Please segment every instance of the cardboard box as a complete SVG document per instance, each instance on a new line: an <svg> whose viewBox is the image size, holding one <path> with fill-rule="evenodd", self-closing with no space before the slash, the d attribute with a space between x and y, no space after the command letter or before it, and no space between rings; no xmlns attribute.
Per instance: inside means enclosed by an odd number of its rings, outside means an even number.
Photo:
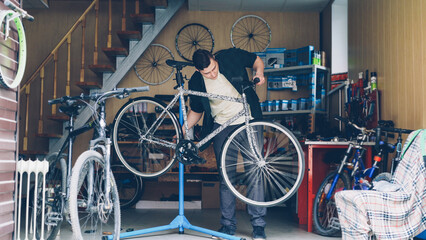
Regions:
<svg viewBox="0 0 426 240"><path fill-rule="evenodd" d="M220 183L217 181L203 181L202 184L202 209L219 209L220 207L220 200L219 189Z"/></svg>

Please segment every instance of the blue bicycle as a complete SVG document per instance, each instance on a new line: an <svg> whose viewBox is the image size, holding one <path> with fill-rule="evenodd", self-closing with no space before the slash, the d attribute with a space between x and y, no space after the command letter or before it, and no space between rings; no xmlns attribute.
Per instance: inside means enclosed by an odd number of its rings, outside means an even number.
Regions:
<svg viewBox="0 0 426 240"><path fill-rule="evenodd" d="M378 167L377 165L380 161L380 157L375 157L373 165L371 168L365 168L363 157L365 153L364 143L375 133L375 130L369 130L364 127L360 127L346 119L340 117L336 117L337 120L344 122L347 126L351 126L360 131L360 132L355 141L350 142L349 146L346 151L342 160L337 170L327 175L321 184L315 197L313 211L313 223L317 233L324 236L332 236L340 234L340 225L337 211L334 199L334 194L339 191L351 189L371 189L371 184L369 180L373 177L375 171ZM384 142L382 145L385 146Z"/></svg>

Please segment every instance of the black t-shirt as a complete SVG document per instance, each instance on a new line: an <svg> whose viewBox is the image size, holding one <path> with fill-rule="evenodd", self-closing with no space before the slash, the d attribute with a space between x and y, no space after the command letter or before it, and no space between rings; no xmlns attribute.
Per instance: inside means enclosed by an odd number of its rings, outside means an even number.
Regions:
<svg viewBox="0 0 426 240"><path fill-rule="evenodd" d="M219 72L223 74L231 83L240 94L242 94L242 83L249 80L246 68L252 68L257 56L256 54L235 48L228 49L219 51L215 56L219 66ZM204 113L203 127L201 135L203 137L210 133L213 125L213 119L208 98L204 97L190 95L190 106L192 111L199 113ZM258 119L262 118L262 114L259 102L259 99L254 89L251 88L245 91L251 112L253 118ZM190 90L206 92L204 81L202 74L196 71L192 76L188 84ZM240 78L243 77L243 82L239 81L233 81L232 78Z"/></svg>

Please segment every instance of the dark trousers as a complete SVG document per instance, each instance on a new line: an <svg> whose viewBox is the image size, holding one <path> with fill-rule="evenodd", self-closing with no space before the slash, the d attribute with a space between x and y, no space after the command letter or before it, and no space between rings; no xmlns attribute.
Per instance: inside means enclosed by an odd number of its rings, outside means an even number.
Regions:
<svg viewBox="0 0 426 240"><path fill-rule="evenodd" d="M236 203L236 199L232 192L228 188L225 183L221 175L220 176L220 207L222 215L221 218L221 225L228 226L236 230L236 223L237 225L235 214ZM217 163L218 167L218 171L220 171L221 158L222 149L225 141L229 134L240 125L236 125L234 126L229 126L217 135L213 140L213 145ZM251 205L248 205L247 209L251 219L252 226L258 226L265 227L266 223L264 217L266 214L266 207L259 207ZM252 191L254 194L258 194L263 196L263 188L262 192ZM213 129L217 129L220 125L215 122ZM256 196L253 197L257 198Z"/></svg>

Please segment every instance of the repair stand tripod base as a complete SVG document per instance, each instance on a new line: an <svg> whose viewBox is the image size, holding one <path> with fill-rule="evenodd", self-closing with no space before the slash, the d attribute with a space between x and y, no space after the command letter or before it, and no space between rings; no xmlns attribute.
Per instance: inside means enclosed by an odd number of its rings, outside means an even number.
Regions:
<svg viewBox="0 0 426 240"><path fill-rule="evenodd" d="M183 189L184 179L184 165L181 163L179 163L179 215L168 225L161 226L155 227L139 230L123 233L120 234L120 239L130 237L162 231L174 229L179 229L179 233L182 234L184 233L184 229L192 230L218 237L222 239L237 240L244 240L241 238L222 233L204 228L198 227L190 224L184 215L184 204L183 199L184 193ZM113 235L109 235L106 239L113 239Z"/></svg>

